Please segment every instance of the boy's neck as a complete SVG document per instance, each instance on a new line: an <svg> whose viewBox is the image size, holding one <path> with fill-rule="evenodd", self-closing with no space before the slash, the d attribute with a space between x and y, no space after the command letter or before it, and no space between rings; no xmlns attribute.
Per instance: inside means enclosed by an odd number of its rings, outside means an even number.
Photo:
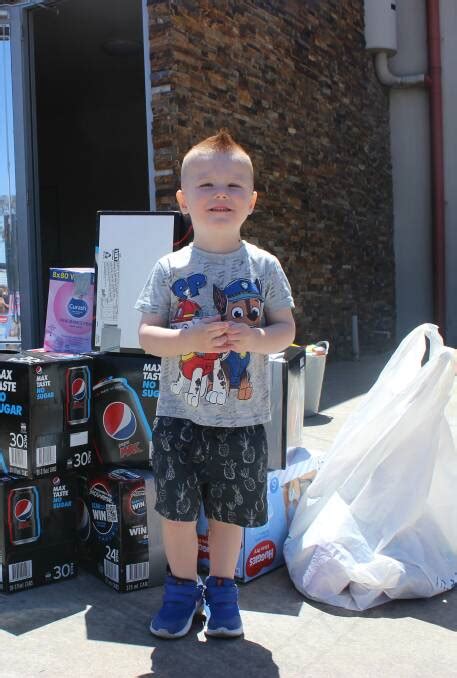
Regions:
<svg viewBox="0 0 457 678"><path fill-rule="evenodd" d="M200 249L211 253L220 254L226 254L237 251L241 245L241 237L224 241L218 240L218 241L202 238L195 235L193 242L194 246Z"/></svg>

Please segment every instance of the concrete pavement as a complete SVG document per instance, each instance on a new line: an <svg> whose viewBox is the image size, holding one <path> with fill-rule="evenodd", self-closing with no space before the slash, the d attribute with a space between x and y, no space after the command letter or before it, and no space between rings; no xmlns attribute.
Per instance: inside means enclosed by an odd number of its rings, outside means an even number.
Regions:
<svg viewBox="0 0 457 678"><path fill-rule="evenodd" d="M201 624L194 624L188 637L178 641L159 641L148 633L149 616L161 600L160 588L119 595L90 575L83 572L76 580L6 596L0 594L0 678L65 677L69 678L200 677L216 678L228 676L273 678L370 677L381 674L385 677L457 676L457 589L429 600L396 601L366 612L352 612L311 602L303 598L290 583L285 567L240 587L240 599L245 631L244 639L227 641L205 638ZM326 450L349 413L376 379L389 356L371 356L356 362L339 362L328 365L319 416L305 421L304 444L310 448ZM457 441L457 378L448 412Z"/></svg>

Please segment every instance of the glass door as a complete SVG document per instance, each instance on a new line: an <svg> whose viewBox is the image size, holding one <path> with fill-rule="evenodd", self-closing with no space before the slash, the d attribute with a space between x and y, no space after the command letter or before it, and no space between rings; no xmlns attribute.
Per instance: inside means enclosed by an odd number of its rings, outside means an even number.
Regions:
<svg viewBox="0 0 457 678"><path fill-rule="evenodd" d="M12 90L11 49L11 38L10 27L7 13L3 11L0 15L0 103L1 107L0 116L0 349L19 348L21 340L20 301L18 278L16 236L16 192Z"/></svg>
<svg viewBox="0 0 457 678"><path fill-rule="evenodd" d="M30 72L32 68L30 44L32 37L28 28L29 11L19 6L0 9L0 203L0 349L11 348L29 348L38 346L39 328L38 321L41 304L37 273L39 263L37 243L39 239L35 190L36 162L34 158L33 139L34 114L33 110Z"/></svg>

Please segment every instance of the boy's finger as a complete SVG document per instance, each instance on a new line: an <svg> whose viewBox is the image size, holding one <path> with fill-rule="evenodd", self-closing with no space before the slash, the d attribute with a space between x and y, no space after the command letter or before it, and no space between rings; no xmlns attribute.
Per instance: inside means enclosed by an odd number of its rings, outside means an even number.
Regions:
<svg viewBox="0 0 457 678"><path fill-rule="evenodd" d="M217 323L214 323L210 325L205 330L211 334L222 334L226 332L228 328L226 323L222 323L221 322Z"/></svg>
<svg viewBox="0 0 457 678"><path fill-rule="evenodd" d="M205 317L201 320L205 323L211 323L216 322L221 320L221 315L219 314L215 314L217 315Z"/></svg>

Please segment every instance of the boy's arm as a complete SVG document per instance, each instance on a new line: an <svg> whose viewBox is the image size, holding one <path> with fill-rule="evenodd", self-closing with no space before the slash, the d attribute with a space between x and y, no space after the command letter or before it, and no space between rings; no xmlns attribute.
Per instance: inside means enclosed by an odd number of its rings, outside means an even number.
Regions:
<svg viewBox="0 0 457 678"><path fill-rule="evenodd" d="M273 312L269 312L267 318L268 326L261 328L251 328L256 335L254 342L256 347L252 351L264 354L274 353L282 351L288 347L293 341L296 333L295 322L290 308L286 307Z"/></svg>
<svg viewBox="0 0 457 678"><path fill-rule="evenodd" d="M193 352L217 352L223 350L226 342L225 332L229 323L220 322L220 316L202 319L199 323L186 329L171 329L164 326L164 322L160 315L147 313L143 313L139 325L139 342L145 353L155 355L159 357L169 357L187 354Z"/></svg>
<svg viewBox="0 0 457 678"><path fill-rule="evenodd" d="M292 343L295 337L295 324L292 313L290 308L286 307L275 311L270 311L267 318L268 324L266 327L249 328L247 325L239 323L231 323L227 333L227 341L229 349L238 352L244 352L248 351L257 353L266 354L279 352L283 350Z"/></svg>

